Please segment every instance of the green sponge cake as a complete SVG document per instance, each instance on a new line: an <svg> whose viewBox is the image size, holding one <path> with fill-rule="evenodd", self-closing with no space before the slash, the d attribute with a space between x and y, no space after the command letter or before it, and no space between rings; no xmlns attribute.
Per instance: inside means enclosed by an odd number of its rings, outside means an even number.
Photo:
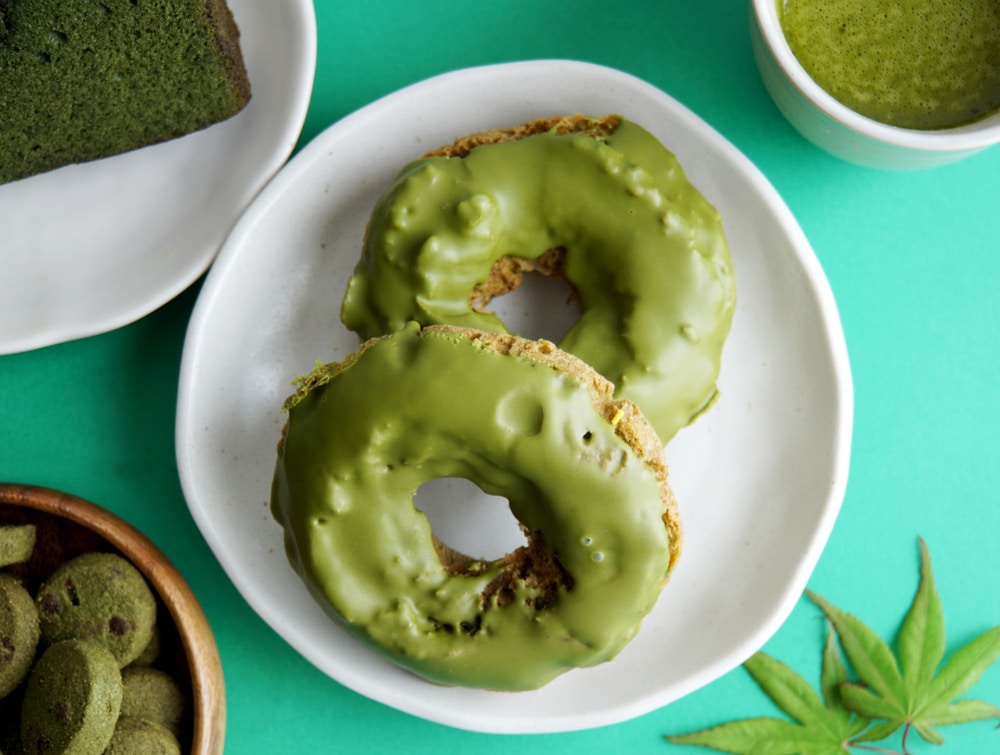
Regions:
<svg viewBox="0 0 1000 755"><path fill-rule="evenodd" d="M33 668L26 687L21 716L21 730L22 744L26 753L102 753L110 741L119 716L122 694L122 682L117 663L109 651L96 643L72 640L54 644L45 651Z"/></svg>
<svg viewBox="0 0 1000 755"><path fill-rule="evenodd" d="M172 139L228 118L243 109L250 97L250 88L239 45L239 32L224 0L0 0L0 184L70 164L88 161Z"/></svg>

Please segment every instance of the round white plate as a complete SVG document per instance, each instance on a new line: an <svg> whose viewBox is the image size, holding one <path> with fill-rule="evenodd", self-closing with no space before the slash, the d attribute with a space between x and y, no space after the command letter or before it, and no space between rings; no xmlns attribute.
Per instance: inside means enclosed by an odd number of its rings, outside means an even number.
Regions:
<svg viewBox="0 0 1000 755"><path fill-rule="evenodd" d="M845 345L834 300L812 249L785 205L760 172L710 127L658 89L621 72L575 61L534 61L463 70L425 81L373 103L324 131L283 169L242 218L219 255L197 302L184 350L179 393L177 455L183 486L193 517L233 582L263 619L319 669L359 693L420 717L457 727L488 732L555 732L606 725L646 713L697 689L737 666L764 643L790 613L827 540L846 488L852 420L852 388ZM358 342L338 319L346 279L358 258L364 227L376 197L407 161L462 134L543 116L576 113L620 113L648 128L676 153L691 179L722 212L732 247L740 300L723 360L720 398L711 410L669 443L666 452L686 528L685 550L676 572L637 637L612 663L570 672L538 691L513 694L433 686L382 660L334 625L313 601L285 560L281 532L266 507L282 417L279 409L294 377L310 370L315 362L342 359ZM477 524L480 535L512 517L494 504Z"/></svg>
<svg viewBox="0 0 1000 755"><path fill-rule="evenodd" d="M231 119L182 138L102 160L72 166L0 186L0 225L2 232L0 291L0 354L16 353L108 331L132 322L160 307L196 280L210 264L236 220L258 192L290 156L301 131L312 90L316 56L316 24L312 0L228 0L241 34L241 45L253 95L246 108Z"/></svg>

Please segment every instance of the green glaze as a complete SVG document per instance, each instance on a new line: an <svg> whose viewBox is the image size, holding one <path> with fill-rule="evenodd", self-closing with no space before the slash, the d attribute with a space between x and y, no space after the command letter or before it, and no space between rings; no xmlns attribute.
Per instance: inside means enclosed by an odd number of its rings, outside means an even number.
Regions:
<svg viewBox="0 0 1000 755"><path fill-rule="evenodd" d="M895 126L918 129L940 129L971 123L1000 109L1000 4L995 0L783 0L778 0L785 35L793 52L811 77L837 100L865 116Z"/></svg>
<svg viewBox="0 0 1000 755"><path fill-rule="evenodd" d="M499 354L460 333L420 330L415 323L368 345L349 364L320 367L291 406L272 488L272 513L284 527L288 557L316 598L339 622L404 667L435 682L503 690L536 689L567 669L609 661L634 636L643 617L652 609L668 571L671 549L664 523L659 481L593 406L588 390L577 378L524 358ZM539 590L514 577L512 601L504 605L482 595L504 569L501 561L480 561L460 574L445 568L434 551L430 522L412 503L421 484L444 476L469 478L489 494L507 497L513 514L529 532L542 531L550 553L571 577L571 590L561 585L552 605L538 607Z"/></svg>
<svg viewBox="0 0 1000 755"><path fill-rule="evenodd" d="M664 443L707 406L715 395L721 352L736 302L730 253L718 213L687 180L675 157L640 126L624 120L604 142L584 135L537 134L518 141L477 147L465 158L428 157L408 165L379 200L372 215L361 258L348 285L341 312L343 322L365 339L396 330L409 321L503 331L505 325L492 313L474 311L468 300L474 287L488 279L493 263L505 255L531 259L556 246L566 248L564 275L580 296L581 317L559 342L559 347L583 359L615 384L619 395L637 403Z"/></svg>

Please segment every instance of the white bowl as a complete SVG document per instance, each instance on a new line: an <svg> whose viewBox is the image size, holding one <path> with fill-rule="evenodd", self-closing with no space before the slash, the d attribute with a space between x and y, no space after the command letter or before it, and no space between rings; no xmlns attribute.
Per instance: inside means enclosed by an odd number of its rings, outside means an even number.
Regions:
<svg viewBox="0 0 1000 755"><path fill-rule="evenodd" d="M866 117L847 107L821 88L809 75L796 58L783 34L778 11L780 0L750 0L751 30L753 53L764 84L781 112L800 133L819 147L838 157L863 166L890 169L912 169L933 167L960 160L1000 142L1000 112L979 121L958 127L936 130L919 130L894 127Z"/></svg>
<svg viewBox="0 0 1000 755"><path fill-rule="evenodd" d="M793 609L828 538L846 489L854 406L848 357L833 295L817 259L791 213L763 175L723 137L665 93L620 71L575 61L527 61L451 72L393 93L332 125L302 150L265 189L234 229L202 288L185 344L177 413L177 464L192 515L223 567L256 612L309 661L347 687L390 706L447 725L484 732L533 733L576 730L619 722L661 707L730 671L763 645ZM635 640L613 662L569 672L540 690L514 694L431 685L375 654L330 620L287 563L280 528L267 509L276 445L285 418L279 410L293 379L316 362L346 357L359 340L339 322L339 307L373 204L404 163L462 134L545 116L577 112L621 114L646 127L676 154L689 178L721 212L732 247L738 290L737 310L723 356L719 401L667 446L672 486L681 504L685 527L685 556ZM471 515L461 534L507 532L513 516L482 496L449 500ZM513 328L532 331L558 317L566 296L495 309ZM472 547L439 531L446 541L460 548Z"/></svg>
<svg viewBox="0 0 1000 755"><path fill-rule="evenodd" d="M206 271L239 215L290 156L299 137L310 102L317 51L315 10L312 0L228 0L237 24L253 95L243 112L224 122L185 137L95 161L68 166L0 186L0 225L4 231L0 251L0 355L18 353L114 330L143 317L177 296Z"/></svg>

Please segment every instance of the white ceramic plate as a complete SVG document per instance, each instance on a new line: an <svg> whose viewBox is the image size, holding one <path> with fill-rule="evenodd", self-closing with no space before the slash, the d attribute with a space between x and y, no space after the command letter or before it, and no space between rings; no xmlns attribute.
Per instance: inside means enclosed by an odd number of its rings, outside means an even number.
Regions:
<svg viewBox="0 0 1000 755"><path fill-rule="evenodd" d="M229 120L183 138L98 161L68 167L0 186L0 225L3 229L0 251L0 354L20 352L112 330L139 319L173 298L205 271L240 214L289 156L299 136L310 100L316 57L316 26L312 0L229 0L241 34L241 46L251 83L252 98L246 109Z"/></svg>
<svg viewBox="0 0 1000 755"><path fill-rule="evenodd" d="M555 732L606 725L649 712L706 684L738 665L763 644L786 618L805 585L832 528L846 486L852 419L852 385L838 313L823 272L792 215L759 171L711 128L661 91L624 73L578 62L540 60L459 71L421 83L384 98L337 123L315 139L276 177L239 222L209 275L192 318L183 358L178 410L177 455L185 494L198 525L233 582L259 614L307 659L339 682L371 698L412 714L456 727L489 732ZM294 378L316 362L343 358L358 340L340 324L338 313L346 279L357 260L366 220L377 196L407 160L465 133L551 114L618 112L647 127L677 154L691 179L722 212L733 251L740 298L722 369L720 399L710 411L668 445L667 455L686 526L685 551L678 569L636 639L612 663L564 675L539 691L513 694L440 687L423 682L368 651L327 619L285 561L281 532L266 508L276 443L284 419L278 410ZM486 533L512 519L500 506L490 506L484 522L467 522L459 527Z"/></svg>

